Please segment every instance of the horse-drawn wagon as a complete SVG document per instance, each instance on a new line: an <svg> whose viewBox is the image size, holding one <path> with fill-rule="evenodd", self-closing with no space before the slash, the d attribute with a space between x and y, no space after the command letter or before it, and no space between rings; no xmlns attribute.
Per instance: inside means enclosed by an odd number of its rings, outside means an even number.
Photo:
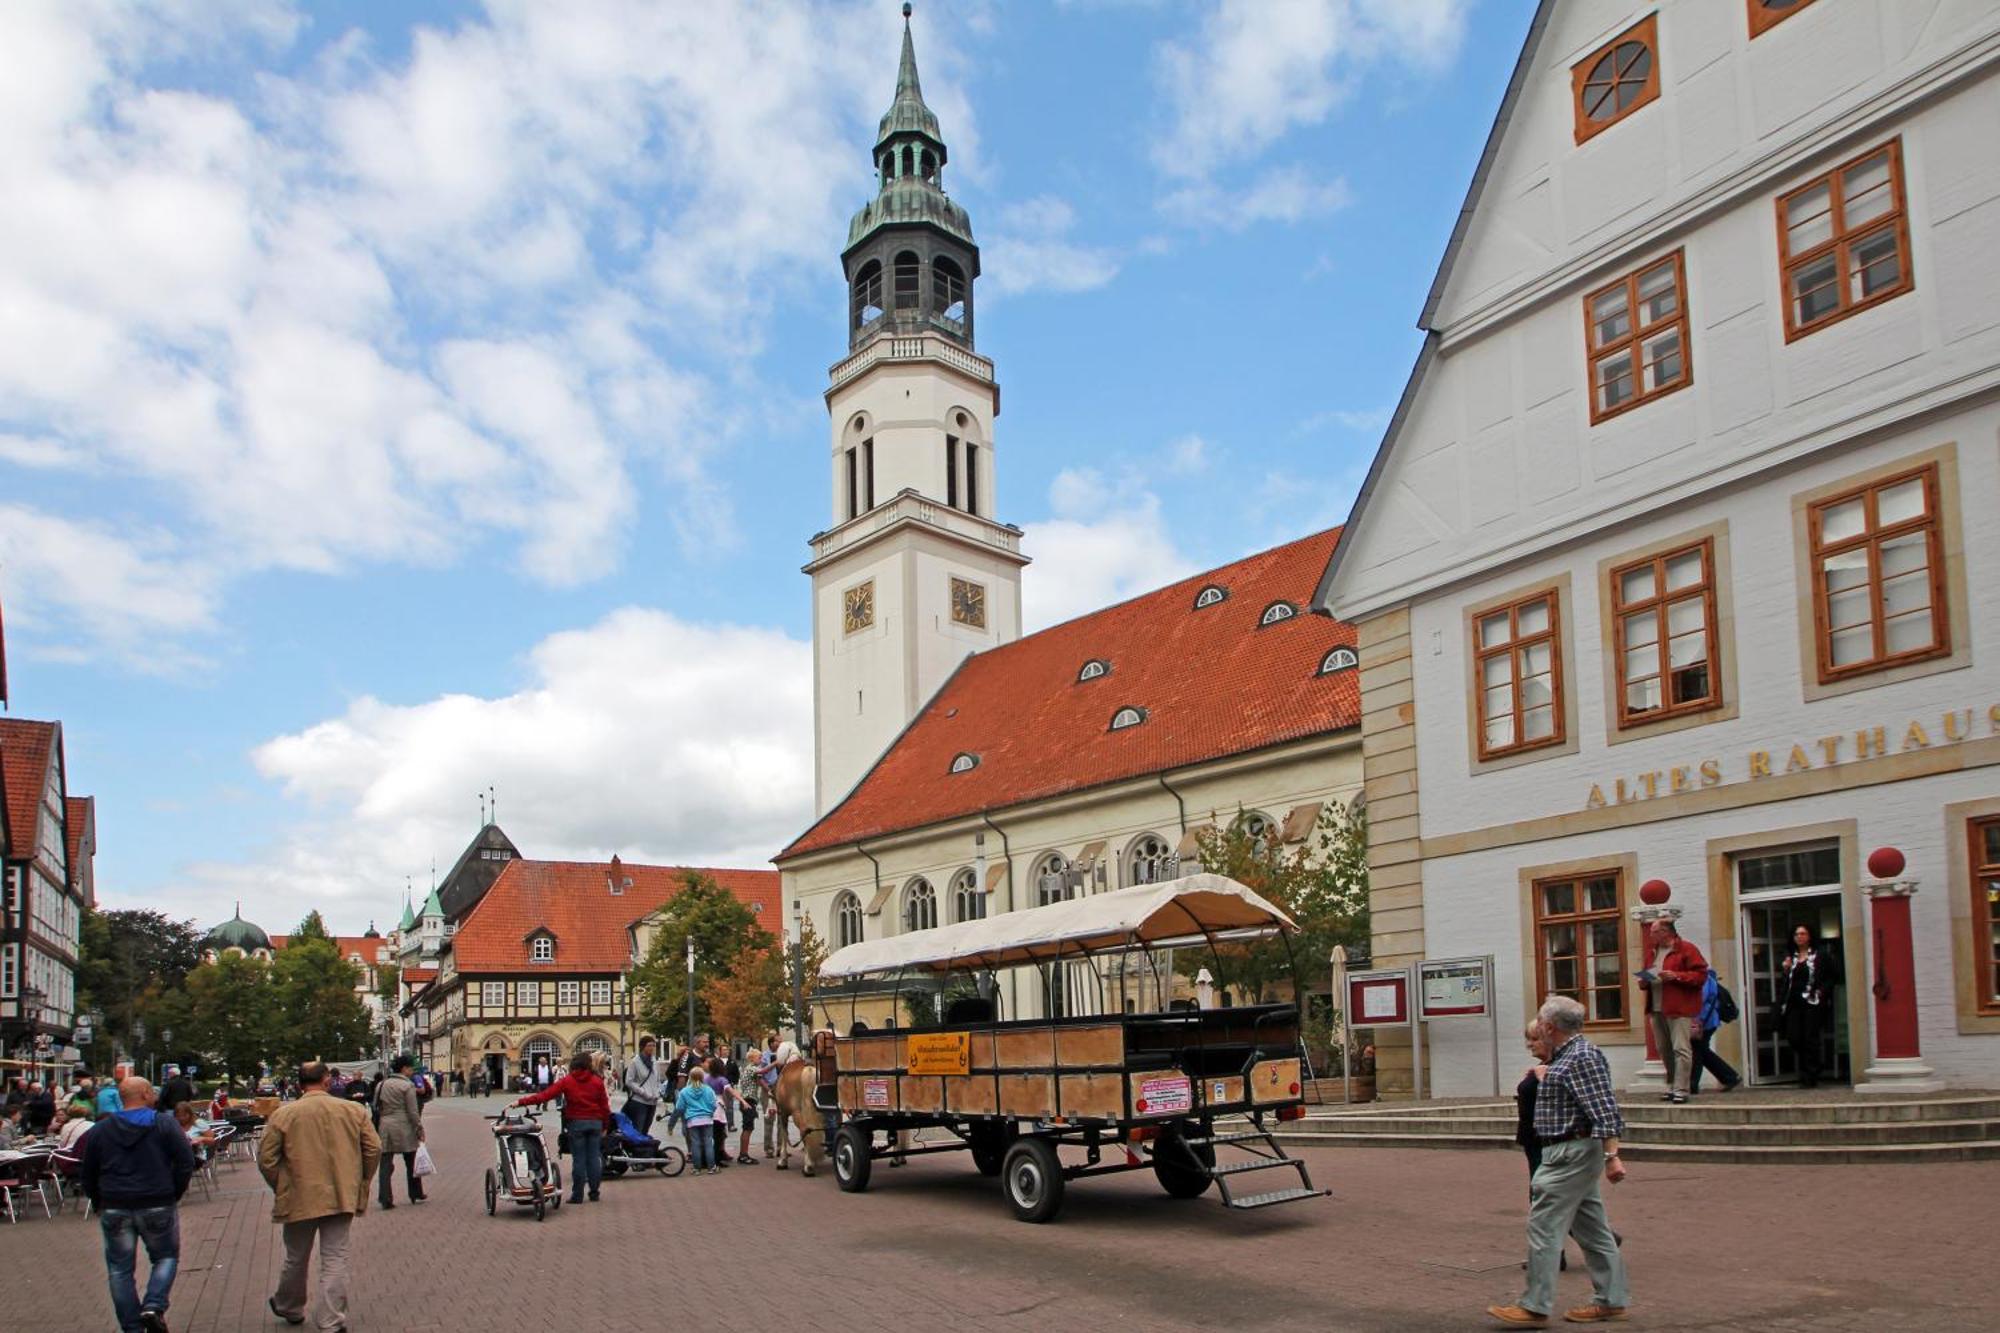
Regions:
<svg viewBox="0 0 2000 1333"><path fill-rule="evenodd" d="M1303 1115L1304 1058L1294 1004L1131 1012L1100 983L1094 996L1063 988L1063 970L1111 955L1138 956L1156 966L1175 947L1223 948L1292 928L1284 912L1241 884L1218 875L1203 874L846 946L824 963L821 979L971 974L977 989L961 989L933 1022L898 1030L818 1034L815 1100L833 1124L833 1170L843 1191L867 1190L878 1159L964 1150L982 1175L998 1176L1016 1217L1040 1223L1057 1215L1069 1180L1150 1169L1168 1195L1192 1199L1214 1186L1229 1208L1248 1209L1322 1196L1302 1162L1285 1154L1271 1126ZM1069 1008L1063 1016L1007 1019L1000 1014L1005 969L1020 968L1042 997L1041 1010ZM1169 995L1171 985L1154 984L1152 995Z"/></svg>

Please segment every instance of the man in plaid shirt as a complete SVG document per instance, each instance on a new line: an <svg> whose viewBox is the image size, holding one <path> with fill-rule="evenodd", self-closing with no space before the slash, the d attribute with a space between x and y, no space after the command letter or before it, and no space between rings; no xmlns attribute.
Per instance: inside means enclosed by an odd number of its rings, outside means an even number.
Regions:
<svg viewBox="0 0 2000 1333"><path fill-rule="evenodd" d="M1556 1279L1565 1235L1573 1235L1583 1250L1593 1282L1593 1303L1567 1312L1564 1318L1573 1323L1609 1322L1626 1318L1627 1282L1623 1261L1599 1195L1598 1174L1615 1184L1627 1175L1618 1150L1624 1123L1613 1093L1608 1063L1602 1052L1580 1035L1586 1015L1580 1002L1560 995L1546 1001L1538 1017L1555 1050L1540 1078L1533 1127L1542 1147L1542 1164L1532 1178L1527 1289L1515 1305L1489 1307L1488 1313L1503 1324L1545 1328L1555 1302Z"/></svg>

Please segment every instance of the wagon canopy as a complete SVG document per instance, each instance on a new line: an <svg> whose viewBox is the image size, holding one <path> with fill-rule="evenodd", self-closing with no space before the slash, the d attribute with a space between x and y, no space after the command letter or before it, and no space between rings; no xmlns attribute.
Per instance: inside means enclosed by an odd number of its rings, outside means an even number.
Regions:
<svg viewBox="0 0 2000 1333"><path fill-rule="evenodd" d="M1266 934L1294 925L1281 909L1240 883L1222 875L1201 873L1177 879L849 945L834 952L820 968L821 977L832 979L880 973L994 968L1141 946L1149 947Z"/></svg>

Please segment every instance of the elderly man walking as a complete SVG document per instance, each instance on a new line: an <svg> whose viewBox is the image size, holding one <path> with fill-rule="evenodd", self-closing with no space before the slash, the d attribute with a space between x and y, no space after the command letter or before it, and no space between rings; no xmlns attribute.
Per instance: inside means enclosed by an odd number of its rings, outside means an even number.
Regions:
<svg viewBox="0 0 2000 1333"><path fill-rule="evenodd" d="M119 1084L120 1111L106 1118L86 1136L79 1173L83 1191L98 1210L112 1302L122 1333L167 1333L166 1313L179 1257L178 1204L196 1169L191 1147L173 1116L155 1112L153 1086L143 1078L131 1077ZM143 1302L136 1291L136 1250L143 1239L151 1267Z"/></svg>
<svg viewBox="0 0 2000 1333"><path fill-rule="evenodd" d="M1526 1291L1516 1304L1490 1306L1487 1313L1505 1325L1545 1328L1555 1304L1557 1276L1565 1235L1573 1236L1583 1250L1593 1284L1593 1303L1567 1312L1565 1320L1575 1323L1609 1322L1626 1318L1627 1280L1622 1258L1599 1194L1598 1175L1615 1184L1627 1175L1618 1150L1624 1123L1613 1093L1608 1062L1601 1051L1581 1036L1586 1010L1567 996L1552 996L1541 1008L1538 1020L1551 1054L1537 1094L1533 1127L1541 1149L1541 1162L1533 1174L1528 1228L1530 1248Z"/></svg>
<svg viewBox="0 0 2000 1333"><path fill-rule="evenodd" d="M293 1325L304 1323L309 1302L308 1267L315 1241L319 1246L321 1310L317 1325L321 1330L344 1330L347 1326L348 1251L352 1219L365 1211L368 1189L380 1159L380 1143L365 1107L356 1102L327 1095L329 1067L315 1060L299 1068L300 1098L279 1107L267 1121L259 1151L259 1169L274 1191L273 1220L282 1225L286 1257L277 1292L267 1303L273 1314Z"/></svg>

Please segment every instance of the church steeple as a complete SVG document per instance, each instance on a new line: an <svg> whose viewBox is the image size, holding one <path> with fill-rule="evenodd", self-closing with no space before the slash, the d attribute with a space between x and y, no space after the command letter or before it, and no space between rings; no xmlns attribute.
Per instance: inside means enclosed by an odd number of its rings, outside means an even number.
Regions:
<svg viewBox="0 0 2000 1333"><path fill-rule="evenodd" d="M853 216L843 262L850 289L850 347L856 347L880 333L940 333L969 348L973 345L972 282L978 275L980 259L967 212L946 194L941 178L949 155L937 117L923 97L909 21L910 7L905 5L902 49L895 94L880 122L873 154L879 193Z"/></svg>

